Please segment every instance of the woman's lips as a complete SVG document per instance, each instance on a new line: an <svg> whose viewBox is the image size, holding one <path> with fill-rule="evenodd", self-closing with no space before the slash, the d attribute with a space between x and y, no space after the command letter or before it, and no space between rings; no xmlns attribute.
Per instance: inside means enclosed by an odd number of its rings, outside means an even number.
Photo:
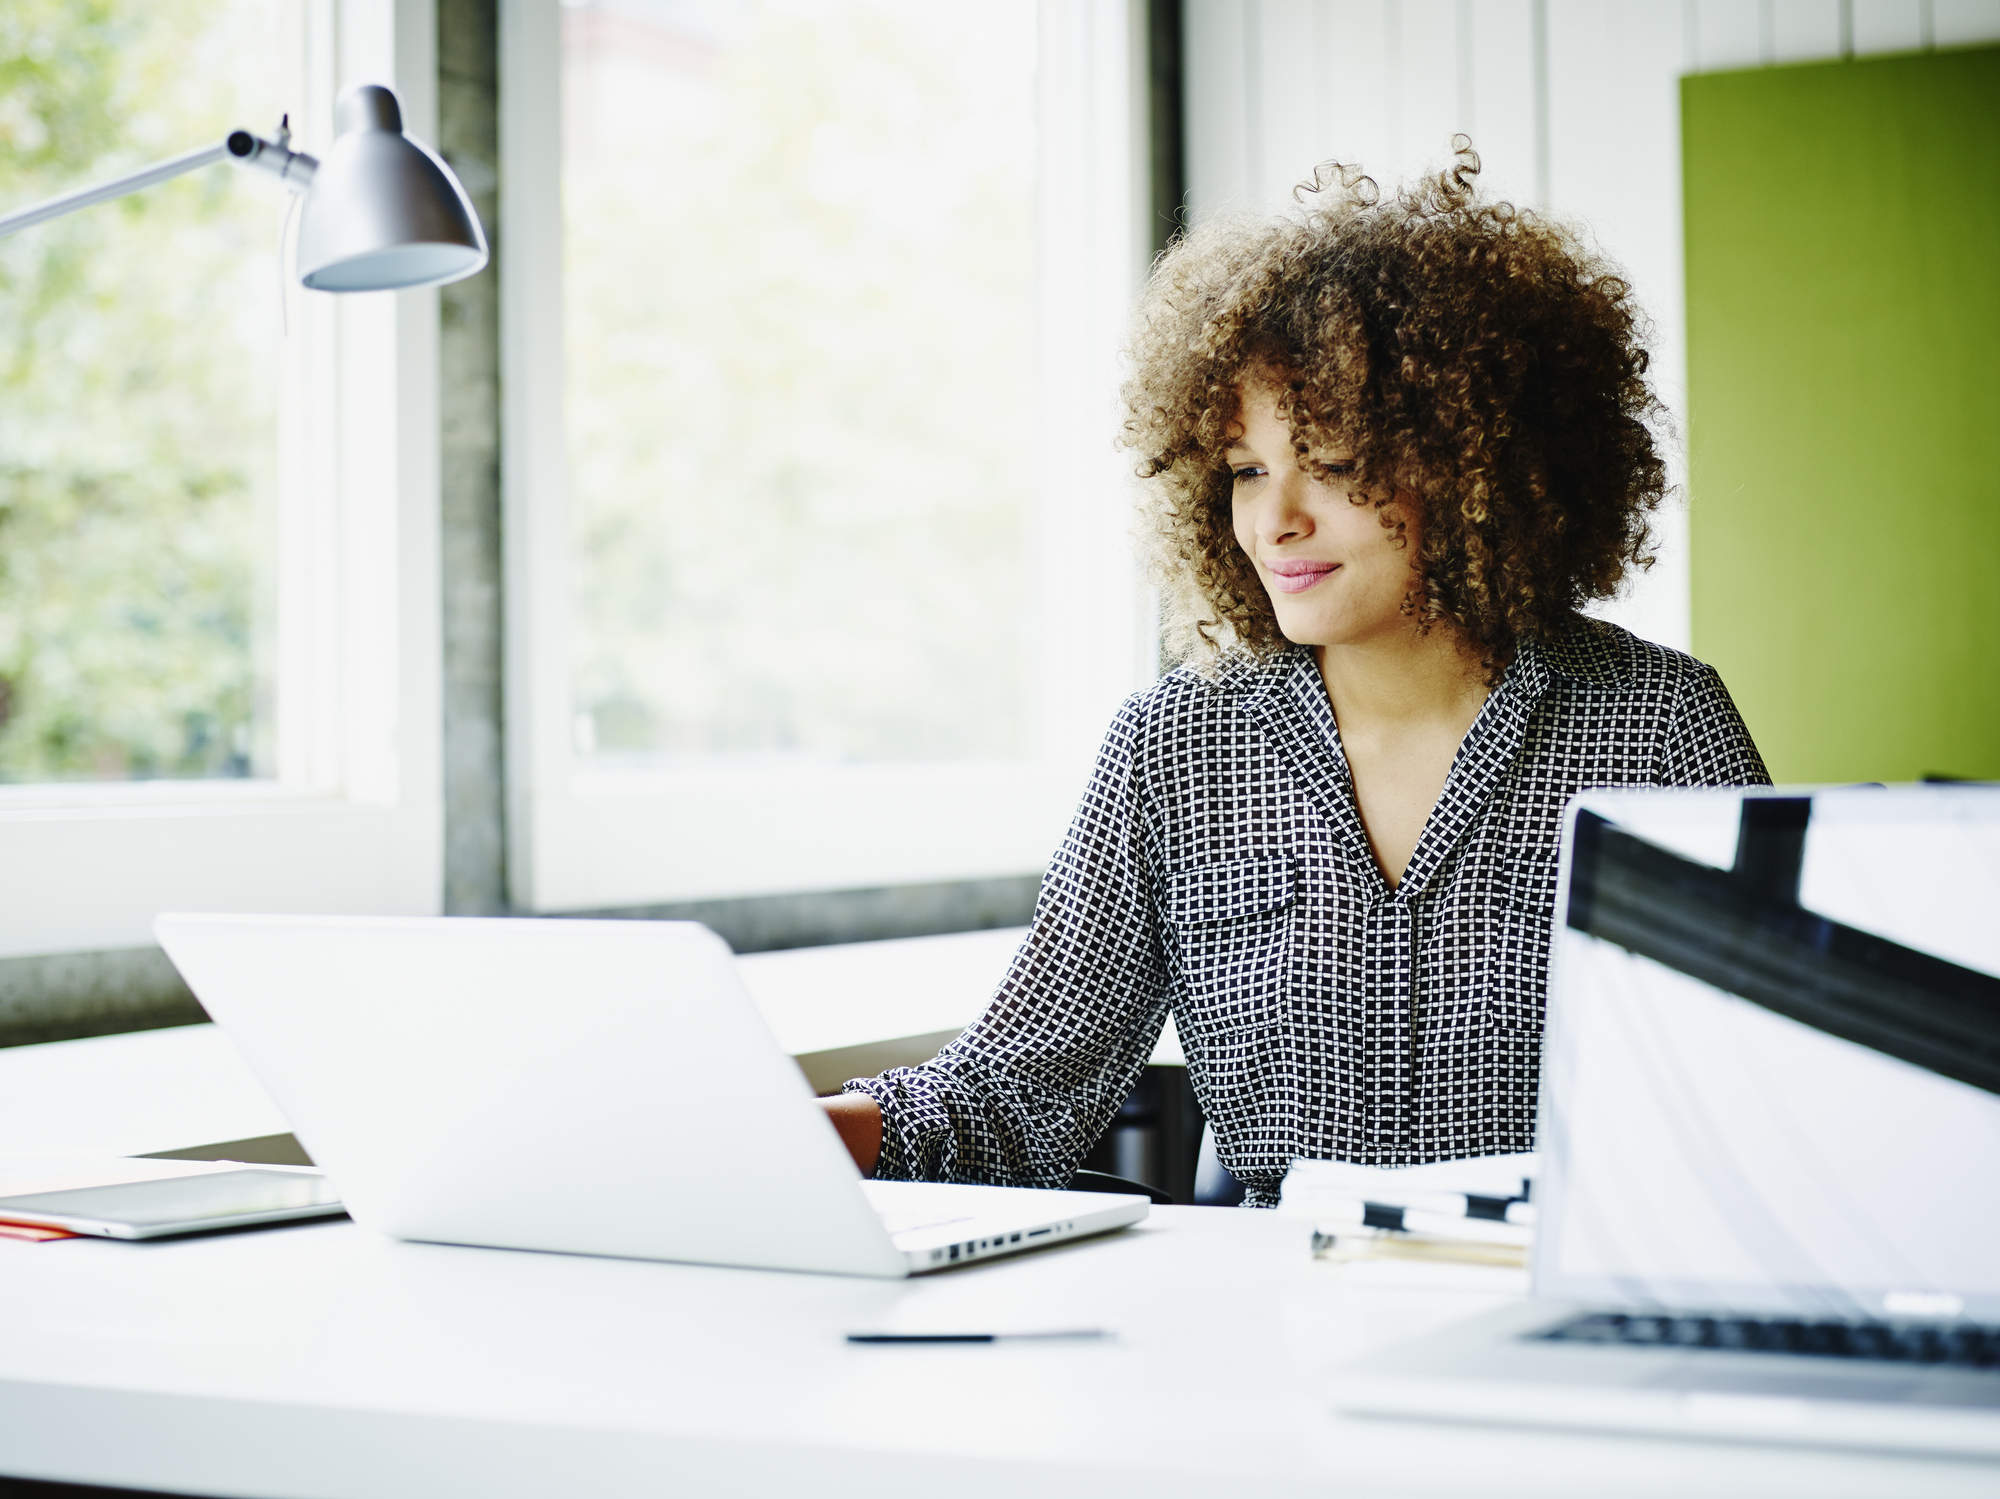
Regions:
<svg viewBox="0 0 2000 1499"><path fill-rule="evenodd" d="M1298 593L1310 588L1326 576L1337 569L1338 563L1304 560L1288 560L1267 563L1266 567L1272 576L1273 586L1283 593Z"/></svg>

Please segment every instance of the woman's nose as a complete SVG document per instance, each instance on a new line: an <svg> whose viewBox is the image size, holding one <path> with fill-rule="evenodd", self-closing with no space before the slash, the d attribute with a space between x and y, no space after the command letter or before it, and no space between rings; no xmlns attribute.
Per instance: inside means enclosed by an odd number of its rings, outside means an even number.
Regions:
<svg viewBox="0 0 2000 1499"><path fill-rule="evenodd" d="M1275 474L1267 493L1268 503L1263 507L1258 519L1259 540L1267 545L1275 545L1309 536L1313 528L1310 513L1305 503L1311 480L1304 472L1294 469L1282 475Z"/></svg>

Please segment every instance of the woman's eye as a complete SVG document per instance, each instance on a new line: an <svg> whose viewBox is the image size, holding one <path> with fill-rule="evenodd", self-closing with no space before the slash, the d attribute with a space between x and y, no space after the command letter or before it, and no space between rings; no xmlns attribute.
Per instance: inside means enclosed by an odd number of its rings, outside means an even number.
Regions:
<svg viewBox="0 0 2000 1499"><path fill-rule="evenodd" d="M1244 465L1233 467L1231 471L1233 483L1242 483L1254 478L1263 476L1266 471L1261 465Z"/></svg>
<svg viewBox="0 0 2000 1499"><path fill-rule="evenodd" d="M1350 475L1356 471L1356 463L1352 460L1329 461L1323 464L1326 474L1333 476L1341 476Z"/></svg>

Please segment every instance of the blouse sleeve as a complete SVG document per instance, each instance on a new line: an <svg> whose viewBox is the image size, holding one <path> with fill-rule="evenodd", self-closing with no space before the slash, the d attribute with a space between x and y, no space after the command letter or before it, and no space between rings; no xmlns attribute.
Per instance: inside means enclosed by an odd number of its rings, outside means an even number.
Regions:
<svg viewBox="0 0 2000 1499"><path fill-rule="evenodd" d="M1725 685L1712 667L1698 663L1682 683L1662 752L1657 784L1664 786L1759 786L1772 784L1767 768Z"/></svg>
<svg viewBox="0 0 2000 1499"><path fill-rule="evenodd" d="M882 1178L1064 1187L1135 1083L1163 1026L1169 995L1161 932L1147 873L1141 805L1133 775L1138 708L1129 702L1111 727L1070 830L1044 878L1031 928L984 1015L928 1063L846 1083L845 1091L870 1095L882 1109L884 1130L877 1175Z"/></svg>

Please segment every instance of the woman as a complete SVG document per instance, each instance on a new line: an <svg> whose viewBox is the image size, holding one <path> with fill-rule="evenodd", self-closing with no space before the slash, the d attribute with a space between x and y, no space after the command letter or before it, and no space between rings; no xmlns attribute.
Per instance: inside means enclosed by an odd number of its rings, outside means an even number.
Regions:
<svg viewBox="0 0 2000 1499"><path fill-rule="evenodd" d="M1627 286L1563 229L1475 195L1477 160L1463 143L1454 171L1384 201L1357 172L1324 167L1296 218L1205 227L1162 256L1141 306L1124 431L1147 485L1146 511L1181 667L1128 701L1112 726L1075 822L1045 877L1032 928L986 1014L931 1063L852 1082L828 1108L863 1168L890 1177L1062 1186L1108 1123L1171 1012L1222 1163L1266 1206L1295 1156L1392 1165L1531 1148L1561 813L1580 788L1766 783L1764 766L1721 682L1709 667L1577 612L1645 563L1646 519L1666 490L1639 316Z"/></svg>

